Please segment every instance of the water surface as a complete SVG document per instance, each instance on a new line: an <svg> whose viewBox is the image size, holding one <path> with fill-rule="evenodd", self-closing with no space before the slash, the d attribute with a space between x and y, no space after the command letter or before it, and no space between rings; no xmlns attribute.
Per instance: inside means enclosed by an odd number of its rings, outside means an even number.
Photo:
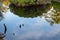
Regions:
<svg viewBox="0 0 60 40"><path fill-rule="evenodd" d="M56 11L53 6L50 6L47 8L47 6L44 6L42 9L41 7L35 8L32 9L31 7L26 9L26 8L19 9L19 10L16 8L16 10L14 8L11 8L7 10L6 14L5 12L2 12L2 15L0 17L1 21L0 21L0 32L3 32L4 31L4 23L6 26L7 27L6 36L2 39L1 40L60 40L60 15L58 15L59 14L59 11L56 12ZM30 8L31 8L31 9ZM29 9L30 9L30 10ZM42 11L43 10L43 11ZM19 12L18 12L19 11Z"/></svg>

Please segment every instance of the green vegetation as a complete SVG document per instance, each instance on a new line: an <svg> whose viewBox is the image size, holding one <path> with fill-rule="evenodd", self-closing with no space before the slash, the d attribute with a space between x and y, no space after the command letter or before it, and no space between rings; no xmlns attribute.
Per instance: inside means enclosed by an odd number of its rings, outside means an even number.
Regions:
<svg viewBox="0 0 60 40"><path fill-rule="evenodd" d="M46 18L51 18L53 20L48 21L49 19L46 20L49 22L50 22L51 25L55 24L53 23L60 24L60 3L55 1L53 1L52 0L51 5L54 9L55 11L56 9L56 12L52 11L52 15L49 15L51 16Z"/></svg>
<svg viewBox="0 0 60 40"><path fill-rule="evenodd" d="M60 3L55 1L52 1L51 3L55 10L60 10Z"/></svg>
<svg viewBox="0 0 60 40"><path fill-rule="evenodd" d="M10 8L13 13L19 16L24 17L28 17L26 18L30 17L34 18L32 17L42 16L42 14L46 12L50 9L50 5L46 5L36 6L32 6L21 8L17 8L12 5Z"/></svg>
<svg viewBox="0 0 60 40"><path fill-rule="evenodd" d="M26 5L36 4L40 4L40 0L10 0L12 4L13 3L19 5L25 6Z"/></svg>
<svg viewBox="0 0 60 40"><path fill-rule="evenodd" d="M49 22L51 22L49 23L53 25L54 23L59 24L60 24L60 13L55 13L52 15L50 15L50 18L53 20L48 21L49 19L46 20ZM49 18L48 16L47 18Z"/></svg>
<svg viewBox="0 0 60 40"><path fill-rule="evenodd" d="M51 15L51 19L53 19L51 20L50 23L52 25L55 23L59 24L60 23L60 3L57 2L56 1L53 1L51 2L51 5L46 5L44 4L44 5L39 5L39 6L27 6L27 7L20 7L18 8L12 5L10 6L11 12L13 12L15 14L21 17L26 17L26 18L30 17L33 18L34 17L40 16L41 17L43 15L43 13L46 13L47 11L50 10L50 9L53 6L55 10L57 11L56 13L53 14L53 15ZM24 3L23 0L20 1L22 5ZM27 4L28 4L28 1L27 1ZM30 0L33 1L33 0ZM52 21L52 20L54 20ZM12 0L13 1L13 0ZM33 2L32 2L33 3Z"/></svg>
<svg viewBox="0 0 60 40"><path fill-rule="evenodd" d="M56 11L57 12L53 15L51 16L53 16L52 19L53 19L55 23L59 24L60 22L60 3L55 1L50 2L52 3L52 5Z"/></svg>

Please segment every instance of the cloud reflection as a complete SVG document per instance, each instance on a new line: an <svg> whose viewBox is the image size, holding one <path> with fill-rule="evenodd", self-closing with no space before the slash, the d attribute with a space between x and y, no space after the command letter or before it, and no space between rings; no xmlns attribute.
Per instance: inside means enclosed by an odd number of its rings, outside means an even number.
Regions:
<svg viewBox="0 0 60 40"><path fill-rule="evenodd" d="M33 18L29 18L19 17L13 14L14 13L6 12L8 13L4 15L6 19L5 20L4 22L6 22L8 28L8 32L13 32L13 35L14 35L14 39L17 40L56 40L54 39L59 40L60 34L59 35L60 31L60 25L54 24L56 25L50 26L50 24L43 18L37 17ZM19 28L19 24L24 24L24 27L21 29ZM10 35L12 34L7 35L10 37L6 37L9 39L12 37L13 37L13 36ZM20 29L20 30L19 31L19 29ZM16 34L14 34L14 33L15 33Z"/></svg>

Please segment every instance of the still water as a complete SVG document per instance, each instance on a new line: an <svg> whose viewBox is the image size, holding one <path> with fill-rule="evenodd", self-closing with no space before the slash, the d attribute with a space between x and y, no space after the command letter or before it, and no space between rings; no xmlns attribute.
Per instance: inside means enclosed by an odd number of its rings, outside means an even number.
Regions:
<svg viewBox="0 0 60 40"><path fill-rule="evenodd" d="M55 11L53 6L51 7L50 5L49 7L46 7L46 5L42 9L41 7L38 7L38 8L35 7L34 9L33 7L30 7L26 9L26 8L19 9L19 10L16 8L16 11L15 8L11 8L7 10L7 12L2 12L2 14L0 13L0 32L3 32L4 31L4 26L6 27L6 34L5 34L5 37L0 40L60 40L60 15L58 15L60 13L59 10L56 12L56 10ZM29 9L31 9L29 10ZM44 10L42 11L42 10ZM43 5L42 5L43 6ZM17 10L18 10L18 11ZM19 11L19 12L18 12ZM5 25L4 25L5 24Z"/></svg>

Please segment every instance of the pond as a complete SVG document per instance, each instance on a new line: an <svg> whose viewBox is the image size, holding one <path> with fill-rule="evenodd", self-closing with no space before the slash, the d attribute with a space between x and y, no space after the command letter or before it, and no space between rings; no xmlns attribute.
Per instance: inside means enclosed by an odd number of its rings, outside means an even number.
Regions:
<svg viewBox="0 0 60 40"><path fill-rule="evenodd" d="M0 40L60 40L60 8L56 6L59 6L60 4L55 2L54 3L56 4L51 3L53 4L51 5L46 4L48 5L42 5L34 7L35 6L31 7L17 8L13 6L12 6L5 12L0 12L0 31L1 33L6 32L4 35L5 35L4 38L0 38ZM59 5L56 5L57 4ZM4 28L5 28L5 29L4 30Z"/></svg>

